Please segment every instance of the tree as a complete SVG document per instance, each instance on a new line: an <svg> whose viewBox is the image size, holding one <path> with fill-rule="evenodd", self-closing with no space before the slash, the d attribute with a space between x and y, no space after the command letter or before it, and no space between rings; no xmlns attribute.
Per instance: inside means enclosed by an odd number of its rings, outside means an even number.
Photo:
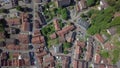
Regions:
<svg viewBox="0 0 120 68"><path fill-rule="evenodd" d="M96 0L87 0L87 6L89 6L90 7L95 5L96 4Z"/></svg>
<svg viewBox="0 0 120 68"><path fill-rule="evenodd" d="M10 12L6 9L2 9L4 8L0 9L0 13L8 13Z"/></svg>
<svg viewBox="0 0 120 68"><path fill-rule="evenodd" d="M116 0L106 0L107 2L110 6L114 6L116 4Z"/></svg>
<svg viewBox="0 0 120 68"><path fill-rule="evenodd" d="M66 50L65 49L64 54L68 54L68 51Z"/></svg>
<svg viewBox="0 0 120 68"><path fill-rule="evenodd" d="M19 11L23 11L23 8L21 6L17 6L16 9Z"/></svg>
<svg viewBox="0 0 120 68"><path fill-rule="evenodd" d="M64 43L63 44L63 48L66 49L71 47L71 44L67 42L66 42Z"/></svg>
<svg viewBox="0 0 120 68"><path fill-rule="evenodd" d="M61 11L62 18L66 20L67 18L68 20L68 15L66 7L65 9L64 7Z"/></svg>
<svg viewBox="0 0 120 68"><path fill-rule="evenodd" d="M105 59L109 57L109 53L106 51L101 51L100 55L104 58L105 58Z"/></svg>

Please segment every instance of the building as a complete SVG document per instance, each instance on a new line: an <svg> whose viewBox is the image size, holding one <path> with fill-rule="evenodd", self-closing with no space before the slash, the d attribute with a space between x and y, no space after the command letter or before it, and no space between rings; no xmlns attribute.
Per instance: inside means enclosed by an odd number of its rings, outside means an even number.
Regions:
<svg viewBox="0 0 120 68"><path fill-rule="evenodd" d="M62 68L69 68L70 57L65 56L63 57L62 58Z"/></svg>
<svg viewBox="0 0 120 68"><path fill-rule="evenodd" d="M36 53L36 56L41 57L42 57L48 54L48 52L46 51L44 51L40 53Z"/></svg>
<svg viewBox="0 0 120 68"><path fill-rule="evenodd" d="M29 42L29 36L25 34L19 34L18 37L19 42L24 44L28 44Z"/></svg>
<svg viewBox="0 0 120 68"><path fill-rule="evenodd" d="M75 26L73 25L68 25L66 26L61 30L57 32L57 35L60 36L64 37L64 35L73 30L74 28L75 30Z"/></svg>
<svg viewBox="0 0 120 68"><path fill-rule="evenodd" d="M34 36L32 39L32 43L35 44L40 44L45 42L44 36L38 35L39 36Z"/></svg>
<svg viewBox="0 0 120 68"><path fill-rule="evenodd" d="M100 54L95 54L94 60L94 64L95 63L99 64L101 62L101 58Z"/></svg>
<svg viewBox="0 0 120 68"><path fill-rule="evenodd" d="M42 26L39 21L40 20L35 20L33 24L34 28L37 29L41 28Z"/></svg>
<svg viewBox="0 0 120 68"><path fill-rule="evenodd" d="M110 27L112 28L107 29L107 33L111 35L112 35L116 34L117 30L115 27Z"/></svg>
<svg viewBox="0 0 120 68"><path fill-rule="evenodd" d="M81 19L79 19L77 23L80 27L81 29L86 30L87 30L90 25L89 23Z"/></svg>
<svg viewBox="0 0 120 68"><path fill-rule="evenodd" d="M60 29L59 21L56 19L54 19L53 23L56 31L59 31Z"/></svg>
<svg viewBox="0 0 120 68"><path fill-rule="evenodd" d="M79 0L77 5L79 10L77 11L82 11L82 10L87 8L86 1L84 0L80 0L80 2Z"/></svg>
<svg viewBox="0 0 120 68"><path fill-rule="evenodd" d="M1 3L1 7L6 9L10 9L13 8L18 5L18 0L2 0Z"/></svg>
<svg viewBox="0 0 120 68"><path fill-rule="evenodd" d="M42 0L34 0L36 4L37 3L42 3Z"/></svg>
<svg viewBox="0 0 120 68"><path fill-rule="evenodd" d="M29 31L30 29L30 24L28 20L29 19L29 15L26 13L21 13L21 16L20 14L22 21L21 29L24 33L24 31Z"/></svg>
<svg viewBox="0 0 120 68"><path fill-rule="evenodd" d="M79 61L75 60L73 60L73 68L79 68Z"/></svg>
<svg viewBox="0 0 120 68"><path fill-rule="evenodd" d="M72 0L56 0L56 3L57 7L61 7L70 5L71 1Z"/></svg>
<svg viewBox="0 0 120 68"><path fill-rule="evenodd" d="M85 60L87 61L91 61L93 57L93 46L91 45L87 45L87 50L85 56Z"/></svg>
<svg viewBox="0 0 120 68"><path fill-rule="evenodd" d="M105 43L104 48L108 50L110 50L114 49L114 45L108 42L109 43Z"/></svg>
<svg viewBox="0 0 120 68"><path fill-rule="evenodd" d="M115 12L114 16L115 18L120 16L120 12Z"/></svg>
<svg viewBox="0 0 120 68"><path fill-rule="evenodd" d="M46 23L46 22L42 13L38 12L35 12L35 20L37 20L40 24L41 25L45 25Z"/></svg>
<svg viewBox="0 0 120 68"><path fill-rule="evenodd" d="M73 68L90 68L88 66L88 62L87 62L80 60L73 60Z"/></svg>
<svg viewBox="0 0 120 68"><path fill-rule="evenodd" d="M7 25L12 26L14 26L21 25L21 21L20 20L22 19L18 18L9 18L11 19L6 19Z"/></svg>
<svg viewBox="0 0 120 68"><path fill-rule="evenodd" d="M37 36L42 34L41 33L40 30L34 30L34 32L33 36Z"/></svg>
<svg viewBox="0 0 120 68"><path fill-rule="evenodd" d="M53 39L57 38L57 34L55 33L54 33L50 35L50 38Z"/></svg>
<svg viewBox="0 0 120 68"><path fill-rule="evenodd" d="M4 39L5 35L4 36L4 32L0 32L0 39Z"/></svg>
<svg viewBox="0 0 120 68"><path fill-rule="evenodd" d="M98 10L106 9L109 5L108 4L105 0L100 0L100 7L99 5Z"/></svg>
<svg viewBox="0 0 120 68"><path fill-rule="evenodd" d="M96 35L94 36L96 40L103 44L104 42L105 44L105 39L101 36L103 35L98 34L94 34Z"/></svg>
<svg viewBox="0 0 120 68"><path fill-rule="evenodd" d="M67 36L66 38L67 42L73 42L75 40L76 32L70 32Z"/></svg>
<svg viewBox="0 0 120 68"><path fill-rule="evenodd" d="M59 45L57 45L53 46L54 52L57 53L62 53L62 47L60 43Z"/></svg>

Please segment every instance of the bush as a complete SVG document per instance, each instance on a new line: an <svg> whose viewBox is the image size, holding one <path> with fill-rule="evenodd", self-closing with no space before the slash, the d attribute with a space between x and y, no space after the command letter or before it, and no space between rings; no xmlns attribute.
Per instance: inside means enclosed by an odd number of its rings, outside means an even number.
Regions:
<svg viewBox="0 0 120 68"><path fill-rule="evenodd" d="M68 54L69 53L66 49L64 52L64 54Z"/></svg>
<svg viewBox="0 0 120 68"><path fill-rule="evenodd" d="M68 15L66 7L65 9L64 7L61 11L62 18L66 20L67 18L68 20Z"/></svg>
<svg viewBox="0 0 120 68"><path fill-rule="evenodd" d="M106 51L101 51L100 55L104 58L105 58L105 59L109 57L109 53Z"/></svg>
<svg viewBox="0 0 120 68"><path fill-rule="evenodd" d="M63 48L66 49L71 47L71 43L66 42L64 43L63 44Z"/></svg>
<svg viewBox="0 0 120 68"><path fill-rule="evenodd" d="M88 7L93 6L94 6L96 2L95 0L87 0L87 6L90 6Z"/></svg>
<svg viewBox="0 0 120 68"><path fill-rule="evenodd" d="M17 6L16 9L16 10L21 11L23 11L23 8L21 6Z"/></svg>

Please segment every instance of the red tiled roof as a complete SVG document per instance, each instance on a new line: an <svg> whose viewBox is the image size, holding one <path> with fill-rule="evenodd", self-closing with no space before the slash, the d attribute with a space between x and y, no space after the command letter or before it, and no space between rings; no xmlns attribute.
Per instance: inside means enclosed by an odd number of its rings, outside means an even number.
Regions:
<svg viewBox="0 0 120 68"><path fill-rule="evenodd" d="M107 50L111 50L115 47L110 43L105 43L104 48L109 49Z"/></svg>
<svg viewBox="0 0 120 68"><path fill-rule="evenodd" d="M92 57L92 46L89 46L89 44L86 52L86 60L89 61Z"/></svg>
<svg viewBox="0 0 120 68"><path fill-rule="evenodd" d="M83 42L77 41L77 46L81 46L79 47L84 48L85 46L85 42Z"/></svg>
<svg viewBox="0 0 120 68"><path fill-rule="evenodd" d="M60 30L60 27L59 22L56 18L53 22L54 26L56 31Z"/></svg>
<svg viewBox="0 0 120 68"><path fill-rule="evenodd" d="M45 42L44 37L45 36L39 36L41 35L37 36L34 36L32 39L32 43L35 44L40 44Z"/></svg>
<svg viewBox="0 0 120 68"><path fill-rule="evenodd" d="M61 30L57 32L58 37L59 36L63 36L67 33L75 28L75 26L73 25L69 25L65 27Z"/></svg>
<svg viewBox="0 0 120 68"><path fill-rule="evenodd" d="M79 61L75 60L73 62L73 68L78 68L78 62Z"/></svg>
<svg viewBox="0 0 120 68"><path fill-rule="evenodd" d="M55 39L57 37L56 33L54 33L50 35L50 37L51 39Z"/></svg>
<svg viewBox="0 0 120 68"><path fill-rule="evenodd" d="M114 17L116 17L120 16L120 12L115 12Z"/></svg>
<svg viewBox="0 0 120 68"><path fill-rule="evenodd" d="M100 55L98 54L96 54L94 60L95 58L95 63L100 63L101 59Z"/></svg>
<svg viewBox="0 0 120 68"><path fill-rule="evenodd" d="M54 61L54 57L53 56L49 56L51 57L45 58L45 63Z"/></svg>
<svg viewBox="0 0 120 68"><path fill-rule="evenodd" d="M25 44L29 43L29 39L28 35L24 34L20 34L19 33L18 38L20 42Z"/></svg>
<svg viewBox="0 0 120 68"><path fill-rule="evenodd" d="M35 54L39 57L44 57L42 56L47 55L47 51L42 51L44 52L38 53Z"/></svg>
<svg viewBox="0 0 120 68"><path fill-rule="evenodd" d="M20 19L21 18L13 18L11 19L6 19L8 25L20 25L21 24Z"/></svg>
<svg viewBox="0 0 120 68"><path fill-rule="evenodd" d="M34 32L34 36L36 36L41 35L41 34L40 30L35 30Z"/></svg>
<svg viewBox="0 0 120 68"><path fill-rule="evenodd" d="M105 41L103 37L99 34L96 34L95 37L100 43L104 43Z"/></svg>

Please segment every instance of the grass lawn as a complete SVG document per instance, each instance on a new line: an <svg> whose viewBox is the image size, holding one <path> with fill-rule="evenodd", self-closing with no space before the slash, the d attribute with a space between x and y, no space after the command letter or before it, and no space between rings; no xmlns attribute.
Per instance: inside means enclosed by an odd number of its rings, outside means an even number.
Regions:
<svg viewBox="0 0 120 68"><path fill-rule="evenodd" d="M106 58L110 58L108 57L110 56L108 51L102 50L100 53L101 56L106 59Z"/></svg>
<svg viewBox="0 0 120 68"><path fill-rule="evenodd" d="M55 39L46 41L48 42L48 48L53 47L51 46L55 45L59 44L59 39L57 38Z"/></svg>
<svg viewBox="0 0 120 68"><path fill-rule="evenodd" d="M117 63L115 62L118 62L120 58L120 50L119 52L120 48L117 49L113 50L112 55L112 63L115 64Z"/></svg>
<svg viewBox="0 0 120 68"><path fill-rule="evenodd" d="M120 48L120 41L118 41L118 39L119 35L117 34L111 37L113 38L110 40L114 45L116 47L108 53L110 53L110 57L112 58L112 63L115 64L117 63L115 62L118 62L120 58L120 50L119 52Z"/></svg>

